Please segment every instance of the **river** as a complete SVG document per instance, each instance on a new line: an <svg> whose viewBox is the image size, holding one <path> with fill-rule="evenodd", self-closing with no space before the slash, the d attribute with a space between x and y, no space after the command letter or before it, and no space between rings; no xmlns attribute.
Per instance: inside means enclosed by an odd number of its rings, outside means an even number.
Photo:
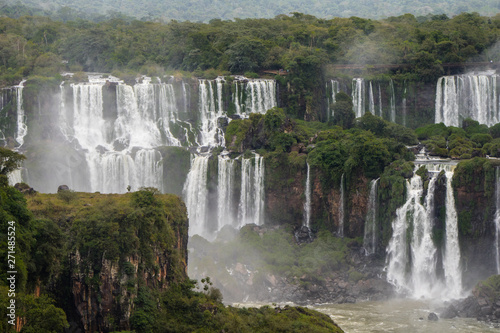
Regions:
<svg viewBox="0 0 500 333"><path fill-rule="evenodd" d="M331 316L334 321L347 333L388 332L415 333L425 333L434 332L445 333L449 332L464 333L476 333L499 332L499 328L483 322L470 318L439 319L438 321L429 321L428 318L429 313L434 312L439 315L439 309L444 305L441 303L436 303L428 301L419 301L404 299L398 299L381 302L361 302L354 304L328 304L313 306L309 307Z"/></svg>
<svg viewBox="0 0 500 333"><path fill-rule="evenodd" d="M410 333L446 333L450 332L457 333L496 333L500 332L499 328L487 323L471 318L440 319L437 321L429 321L428 317L431 312L435 312L439 315L439 309L444 307L442 302L428 301L419 301L407 299L393 299L395 300L372 302L360 302L353 304L327 304L308 306L310 308L329 315L346 333L375 333L379 332ZM256 307L271 304L257 303L237 303L232 305L238 307ZM283 306L286 304L291 305L295 305L290 303L277 304Z"/></svg>

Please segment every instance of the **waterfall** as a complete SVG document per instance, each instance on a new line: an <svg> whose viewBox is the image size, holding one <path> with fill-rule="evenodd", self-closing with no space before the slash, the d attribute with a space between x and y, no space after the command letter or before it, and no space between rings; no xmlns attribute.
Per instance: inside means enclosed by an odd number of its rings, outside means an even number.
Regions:
<svg viewBox="0 0 500 333"><path fill-rule="evenodd" d="M363 116L365 112L365 88L364 79L362 78L354 78L353 81L352 88L353 110L355 112L356 118Z"/></svg>
<svg viewBox="0 0 500 333"><path fill-rule="evenodd" d="M423 205L420 200L424 191L421 177L415 174L406 184L407 194L406 202L396 212L396 217L392 223L393 233L392 237L387 248L386 268L388 281L397 287L398 291L406 293L416 298L433 298L438 297L455 298L461 296L462 288L460 264L460 251L458 241L458 226L451 180L453 173L453 165L427 164L428 173L430 177L428 185L426 199ZM437 247L432 238L432 230L435 216L434 197L437 179L442 170L445 170L446 182L446 229L443 252L443 262L444 280L439 279L437 273ZM416 165L416 171L421 165Z"/></svg>
<svg viewBox="0 0 500 333"><path fill-rule="evenodd" d="M15 170L14 170L7 175L8 177L8 184L11 186L13 186L18 183L22 183L22 174L21 169L17 169Z"/></svg>
<svg viewBox="0 0 500 333"><path fill-rule="evenodd" d="M24 84L27 80L22 80L18 86L15 86L16 93L17 115L17 125L16 140L20 147L24 144L24 138L28 132L23 105L23 94Z"/></svg>
<svg viewBox="0 0 500 333"><path fill-rule="evenodd" d="M425 210L420 203L420 199L423 191L421 178L415 174L406 185L407 199L403 206L397 209L395 218L392 223L392 235L387 248L387 258L386 256L387 265L386 269L387 273L387 280L395 286L398 292L412 292L413 288L410 284L410 280L406 273L409 266L409 256L407 242L407 236L409 225L413 221L407 221L408 217L420 217L425 216Z"/></svg>
<svg viewBox="0 0 500 333"><path fill-rule="evenodd" d="M377 196L378 180L380 179L375 179L370 182L370 190L368 202L368 207L366 216L365 220L364 233L363 246L365 250L365 253L367 256L375 253L377 244Z"/></svg>
<svg viewBox="0 0 500 333"><path fill-rule="evenodd" d="M374 101L373 88L371 80L369 83L369 112L373 115L375 115L375 106Z"/></svg>
<svg viewBox="0 0 500 333"><path fill-rule="evenodd" d="M330 106L336 102L336 94L340 92L340 85L339 81L335 80L331 80L330 82L331 88L328 87L328 82L326 83L327 99L327 105L328 113L327 111L328 120L329 118L334 116L334 110ZM331 94L329 99L328 97L328 92L331 91Z"/></svg>
<svg viewBox="0 0 500 333"><path fill-rule="evenodd" d="M435 187L437 179L437 173L434 173L429 181L426 199L424 208L419 204L418 214L413 217L413 235L411 242L412 276L411 275L412 296L416 298L424 297L429 299L435 295L437 283L436 266L437 256L436 258L437 249L432 239L433 216L434 210L434 199ZM419 176L415 176L417 177L421 180Z"/></svg>
<svg viewBox="0 0 500 333"><path fill-rule="evenodd" d="M276 84L275 80L261 79L249 79L246 88L247 99L246 100L246 113L259 113L263 114L273 107L277 106L276 95Z"/></svg>
<svg viewBox="0 0 500 333"><path fill-rule="evenodd" d="M305 191L304 213L302 214L304 215L303 226L304 226L310 229L311 204L311 191L310 170L310 166L308 162L307 164L307 171Z"/></svg>
<svg viewBox="0 0 500 333"><path fill-rule="evenodd" d="M226 156L218 155L218 184L217 188L218 206L218 223L217 230L219 230L226 225L233 225L235 219L234 217L233 206L234 168L235 160Z"/></svg>
<svg viewBox="0 0 500 333"><path fill-rule="evenodd" d="M496 202L495 225L495 252L496 264L497 274L500 274L500 167L496 167L495 172L495 192Z"/></svg>
<svg viewBox="0 0 500 333"><path fill-rule="evenodd" d="M200 145L209 147L224 146L224 136L218 125L218 118L223 116L222 90L222 78L219 78L215 81L217 90L214 90L213 81L209 80L199 80L199 95L200 127ZM217 91L217 101L215 97L215 91Z"/></svg>
<svg viewBox="0 0 500 333"><path fill-rule="evenodd" d="M453 76L444 76L438 79L436 90L435 115L435 123L443 122L446 126L460 126L462 120L469 117L481 123L490 126L500 122L499 108L499 95L498 84L500 76L496 74L486 73L481 74L468 74Z"/></svg>
<svg viewBox="0 0 500 333"><path fill-rule="evenodd" d="M240 199L238 209L238 219L239 223L238 227L242 227L246 224L253 223L260 225L264 223L263 219L264 199L264 158L255 153L253 158L241 158L241 184Z"/></svg>
<svg viewBox="0 0 500 333"><path fill-rule="evenodd" d="M392 122L396 122L396 117L395 96L395 92L394 83L392 79L391 78L389 87L390 89L390 121Z"/></svg>
<svg viewBox="0 0 500 333"><path fill-rule="evenodd" d="M446 285L448 288L448 296L454 298L460 297L462 292L462 283L460 263L460 251L458 235L458 223L453 190L452 185L452 181L453 171L446 170L446 227L445 246L443 258L443 264L445 273Z"/></svg>
<svg viewBox="0 0 500 333"><path fill-rule="evenodd" d="M382 119L383 115L382 100L381 89L380 84L378 84L378 92L379 108L379 115Z"/></svg>
<svg viewBox="0 0 500 333"><path fill-rule="evenodd" d="M240 93L241 89L239 87L239 82L235 81L237 82L234 82L234 91L232 97L235 107L235 113L239 115L242 115L242 106L240 105L240 101L242 98L240 97Z"/></svg>
<svg viewBox="0 0 500 333"><path fill-rule="evenodd" d="M345 199L344 188L345 184L344 177L344 172L341 177L340 188L340 195L339 214L338 212L339 219L339 223L338 236L343 238L344 236L344 226L345 214L344 210L345 206Z"/></svg>
<svg viewBox="0 0 500 333"><path fill-rule="evenodd" d="M206 224L207 206L207 197L208 193L207 184L207 176L209 156L197 155L191 160L191 167L184 185L183 191L183 195L186 205L190 222L189 234L191 236L196 234L206 236L210 235L210 230Z"/></svg>
<svg viewBox="0 0 500 333"><path fill-rule="evenodd" d="M72 84L73 92L73 112L74 116L73 121L73 127L74 135L83 149L93 150L100 145L106 145L107 132L105 126L105 121L103 117L103 109L102 88L105 83L96 83L94 84Z"/></svg>
<svg viewBox="0 0 500 333"><path fill-rule="evenodd" d="M402 106L403 122L403 126L406 126L407 118L407 98L406 100L407 90L405 86L404 90L402 102Z"/></svg>

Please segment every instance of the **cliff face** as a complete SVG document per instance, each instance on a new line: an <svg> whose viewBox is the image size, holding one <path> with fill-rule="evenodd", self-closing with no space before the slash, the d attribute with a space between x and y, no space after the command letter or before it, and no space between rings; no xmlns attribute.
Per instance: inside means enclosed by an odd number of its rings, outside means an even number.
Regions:
<svg viewBox="0 0 500 333"><path fill-rule="evenodd" d="M87 332L108 332L116 330L131 330L130 320L134 313L136 299L140 288L147 288L151 290L167 290L170 283L184 282L187 278L187 234L188 224L185 207L179 198L173 195L160 195L146 190L126 195L74 194L73 199L61 201L61 195L38 195L29 200L30 208L38 218L47 218L57 222L67 237L65 246L67 250L59 272L54 272L53 283L41 287L55 294L70 307L67 311L70 322Z"/></svg>
<svg viewBox="0 0 500 333"><path fill-rule="evenodd" d="M495 192L496 188L495 169L495 161L478 158L461 163L456 169L453 184L455 189L456 203L460 235L460 241L465 284L468 288L472 288L478 280L486 278L491 275L496 273L496 261L494 253L495 228L496 198Z"/></svg>

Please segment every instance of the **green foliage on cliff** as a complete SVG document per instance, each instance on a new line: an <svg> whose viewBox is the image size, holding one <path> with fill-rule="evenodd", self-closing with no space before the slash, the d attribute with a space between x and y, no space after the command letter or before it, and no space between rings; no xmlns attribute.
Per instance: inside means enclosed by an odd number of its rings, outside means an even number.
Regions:
<svg viewBox="0 0 500 333"><path fill-rule="evenodd" d="M171 70L192 71L196 76L213 77L222 73L243 74L249 70L260 74L267 70L285 70L288 75L278 76L286 113L300 119L324 120L322 96L324 77L332 74L330 65L343 64L364 64L368 66L378 64L399 64L403 66L390 72L389 77L432 81L442 74L442 64L470 61L499 61L498 53L488 51L495 45L499 32L499 16L482 17L475 13L463 13L453 18L428 16L418 19L409 14L376 21L355 17L323 19L295 12L288 15L279 15L271 19L247 19L232 21L213 20L208 23L200 23L172 21L167 23L135 21L118 15L98 23L82 20L81 16L62 22L43 17L0 18L0 82L4 85L11 85L30 75L55 76L61 71L81 71L162 74Z"/></svg>
<svg viewBox="0 0 500 333"><path fill-rule="evenodd" d="M482 125L477 121L468 118L463 121L462 128L450 126L448 127L441 123L428 125L416 129L415 132L420 140L426 147L430 155L445 157L450 157L454 159L469 159L473 157L484 157L487 155L494 157L500 157L500 140L498 140L498 123L489 128L485 125Z"/></svg>
<svg viewBox="0 0 500 333"><path fill-rule="evenodd" d="M16 233L16 315L23 318L23 332L61 332L68 326L67 315L79 322L83 320L89 329L114 331L128 326L127 304L131 304L130 328L138 332L175 332L208 331L262 332L273 331L302 332L342 332L328 316L303 308L281 308L241 309L223 306L220 292L212 287L209 278L202 280L206 285L205 292L195 291L196 283L186 277L187 219L185 206L177 196L159 194L158 190L150 188L122 195L107 195L73 192L72 200L65 200L64 196L49 194L32 194L26 198L14 188L3 184L0 187L0 253L7 257L8 246L6 233L9 225L14 224ZM7 294L7 261L2 261L0 292ZM7 312L7 298L2 296L0 313L5 319ZM5 320L0 323L0 330L8 332L8 327ZM106 318L101 318L103 311L110 311ZM41 293L40 297L32 296L36 291ZM274 245L278 237L268 243ZM107 281L114 281L110 287Z"/></svg>
<svg viewBox="0 0 500 333"><path fill-rule="evenodd" d="M500 275L492 275L487 279L478 283L475 288L475 295L479 295L480 297L484 297L488 299L491 303L489 304L493 304L500 300Z"/></svg>

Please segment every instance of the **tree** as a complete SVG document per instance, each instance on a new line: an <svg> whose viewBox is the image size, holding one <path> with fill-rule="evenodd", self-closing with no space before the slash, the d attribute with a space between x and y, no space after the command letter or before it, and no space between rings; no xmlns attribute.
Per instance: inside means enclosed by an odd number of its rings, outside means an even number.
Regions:
<svg viewBox="0 0 500 333"><path fill-rule="evenodd" d="M336 101L332 106L334 115L333 118L333 123L346 129L350 128L354 125L355 115L353 108L352 98L343 92L340 92L335 95Z"/></svg>
<svg viewBox="0 0 500 333"><path fill-rule="evenodd" d="M22 162L25 158L25 156L9 149L8 148L0 147L0 181L3 185L7 185L8 183L7 179L7 175L11 172L17 169L21 166Z"/></svg>

